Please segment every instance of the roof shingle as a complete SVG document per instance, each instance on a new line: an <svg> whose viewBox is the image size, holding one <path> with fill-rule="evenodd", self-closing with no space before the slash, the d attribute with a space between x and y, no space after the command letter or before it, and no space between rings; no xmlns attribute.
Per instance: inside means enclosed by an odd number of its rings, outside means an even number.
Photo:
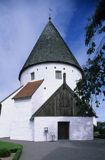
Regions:
<svg viewBox="0 0 105 160"><path fill-rule="evenodd" d="M31 97L39 87L42 83L43 81L43 80L39 80L39 81L30 82L25 85L13 98L15 100L22 99L31 98Z"/></svg>

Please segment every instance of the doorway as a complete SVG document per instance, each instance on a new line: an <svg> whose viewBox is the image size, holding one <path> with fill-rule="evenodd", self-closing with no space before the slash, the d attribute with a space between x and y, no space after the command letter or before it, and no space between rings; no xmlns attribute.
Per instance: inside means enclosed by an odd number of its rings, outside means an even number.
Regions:
<svg viewBox="0 0 105 160"><path fill-rule="evenodd" d="M69 122L58 122L58 140L61 139L69 139Z"/></svg>

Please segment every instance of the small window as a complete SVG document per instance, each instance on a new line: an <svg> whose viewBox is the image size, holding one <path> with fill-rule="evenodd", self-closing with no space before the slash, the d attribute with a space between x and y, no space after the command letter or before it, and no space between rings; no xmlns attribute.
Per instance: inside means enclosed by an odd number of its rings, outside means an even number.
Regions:
<svg viewBox="0 0 105 160"><path fill-rule="evenodd" d="M62 72L60 71L55 71L55 75L56 79L62 79Z"/></svg>
<svg viewBox="0 0 105 160"><path fill-rule="evenodd" d="M33 71L31 74L31 80L34 80L35 78L35 73Z"/></svg>

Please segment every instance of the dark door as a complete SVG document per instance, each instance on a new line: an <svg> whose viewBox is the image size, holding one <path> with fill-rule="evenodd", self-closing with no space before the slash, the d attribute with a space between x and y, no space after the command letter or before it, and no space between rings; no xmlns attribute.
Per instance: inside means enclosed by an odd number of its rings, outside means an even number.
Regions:
<svg viewBox="0 0 105 160"><path fill-rule="evenodd" d="M58 139L69 139L69 122L58 122Z"/></svg>

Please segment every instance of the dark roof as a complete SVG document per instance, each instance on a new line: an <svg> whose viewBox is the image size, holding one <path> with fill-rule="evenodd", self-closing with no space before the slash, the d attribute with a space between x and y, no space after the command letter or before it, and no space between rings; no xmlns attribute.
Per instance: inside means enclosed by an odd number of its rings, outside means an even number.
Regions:
<svg viewBox="0 0 105 160"><path fill-rule="evenodd" d="M18 100L22 99L31 98L31 97L39 87L42 83L43 81L44 80L39 80L39 81L30 82L25 85L13 98L13 99L17 100L20 99Z"/></svg>
<svg viewBox="0 0 105 160"><path fill-rule="evenodd" d="M52 23L50 20L47 25L45 27L38 40L25 63L21 71L20 70L19 79L23 71L29 67L35 65L43 63L53 63L55 62L60 63L64 63L72 65L76 67L81 71L81 68L79 64L66 44L59 33L55 27Z"/></svg>
<svg viewBox="0 0 105 160"><path fill-rule="evenodd" d="M85 104L85 105L81 102L80 98L74 93L67 84L63 84L47 101L31 116L30 120L32 120L35 118L33 117L40 116L80 116L89 117L96 116L96 115L92 109L92 108Z"/></svg>

